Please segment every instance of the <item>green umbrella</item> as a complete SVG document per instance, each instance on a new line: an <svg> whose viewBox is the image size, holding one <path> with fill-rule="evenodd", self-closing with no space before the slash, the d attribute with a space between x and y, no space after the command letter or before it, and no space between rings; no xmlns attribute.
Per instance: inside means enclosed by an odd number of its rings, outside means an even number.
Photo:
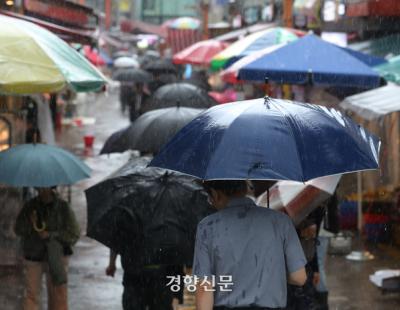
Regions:
<svg viewBox="0 0 400 310"><path fill-rule="evenodd" d="M0 14L0 94L25 94L49 92L56 92L68 85L75 91L80 92L99 90L106 82L105 77L81 55L65 42L61 39L49 31L32 23L6 16Z"/></svg>
<svg viewBox="0 0 400 310"><path fill-rule="evenodd" d="M58 147L42 144L22 144L0 152L0 183L2 183L18 187L26 186L33 187L49 187L59 185L68 185L90 176L90 168L84 163L72 154Z"/></svg>
<svg viewBox="0 0 400 310"><path fill-rule="evenodd" d="M379 72L380 75L388 81L394 82L395 83L400 84L400 55L390 59L387 63L374 67L375 70Z"/></svg>

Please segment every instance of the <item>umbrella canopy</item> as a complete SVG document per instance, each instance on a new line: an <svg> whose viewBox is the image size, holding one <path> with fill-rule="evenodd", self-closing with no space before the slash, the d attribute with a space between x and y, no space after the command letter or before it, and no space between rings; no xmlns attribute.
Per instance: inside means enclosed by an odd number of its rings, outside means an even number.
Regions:
<svg viewBox="0 0 400 310"><path fill-rule="evenodd" d="M108 148L103 147L102 153L106 153L103 150L108 150L108 153L125 151L129 149L138 150L142 152L153 153L158 153L162 146L163 146L182 128L202 112L203 110L199 109L180 107L169 107L171 108L157 109L143 114L137 119L120 135L118 140L111 136L113 144L106 142ZM115 133L119 134L120 132Z"/></svg>
<svg viewBox="0 0 400 310"><path fill-rule="evenodd" d="M200 27L201 21L197 19L190 17L179 17L181 18L177 18L171 21L167 24L168 27L174 29L197 29Z"/></svg>
<svg viewBox="0 0 400 310"><path fill-rule="evenodd" d="M205 180L220 179L289 180L303 182L315 178L328 175L378 168L379 140L353 121L336 110L315 105L268 98L235 102L217 106L207 110L182 129L160 152L152 161L150 165L182 172Z"/></svg>
<svg viewBox="0 0 400 310"><path fill-rule="evenodd" d="M333 175L314 179L304 183L289 181L279 181L266 192L257 198L257 204L261 206L268 207L272 209L279 210L285 209L286 213L289 215L296 225L306 218L312 211L331 196L333 195L341 178L341 175Z"/></svg>
<svg viewBox="0 0 400 310"><path fill-rule="evenodd" d="M42 144L22 144L0 152L0 182L11 186L48 187L52 186L72 184L82 179L90 177L90 169L80 160L72 154L58 147Z"/></svg>
<svg viewBox="0 0 400 310"><path fill-rule="evenodd" d="M398 98L400 97L400 86L391 83L386 86L374 89L364 92L347 97L340 103L340 107L345 110L349 110L355 112L360 116L367 120L372 120L377 119L391 113L395 112L400 111L400 107Z"/></svg>
<svg viewBox="0 0 400 310"><path fill-rule="evenodd" d="M174 65L171 60L167 59L156 59L158 60L151 61L144 65L143 68L145 70L152 73L159 74L163 73L166 74L170 73L177 74L177 69Z"/></svg>
<svg viewBox="0 0 400 310"><path fill-rule="evenodd" d="M373 68L380 74L380 75L388 81L394 82L395 83L400 84L400 55L390 59L387 63L379 65Z"/></svg>
<svg viewBox="0 0 400 310"><path fill-rule="evenodd" d="M211 61L211 67L214 71L228 66L240 59L262 49L278 44L287 43L296 40L298 37L295 31L288 28L284 28L276 27L257 32L240 39L213 57Z"/></svg>
<svg viewBox="0 0 400 310"><path fill-rule="evenodd" d="M322 40L314 35L308 35L298 40L290 43L264 56L259 58L240 69L239 74L240 79L256 81L264 81L267 76L271 80L279 83L298 84L305 84L326 85L348 87L358 87L365 88L378 87L380 83L380 76L368 65L369 59L376 59L375 57L364 55L360 53L348 50Z"/></svg>
<svg viewBox="0 0 400 310"><path fill-rule="evenodd" d="M98 90L105 84L106 80L103 75L80 54L71 47L65 42L50 32L32 23L18 19L0 15L0 93L15 94L27 94L36 93L55 92L59 91L68 85L74 90L78 92Z"/></svg>
<svg viewBox="0 0 400 310"><path fill-rule="evenodd" d="M109 153L122 152L130 149L150 153L156 153L182 128L202 112L204 110L181 107L171 107L167 108L154 110L143 114L128 127L113 134L106 141L101 151L101 154Z"/></svg>
<svg viewBox="0 0 400 310"><path fill-rule="evenodd" d="M119 57L114 60L114 67L117 68L139 68L139 66L140 66L138 61L132 57L122 56L124 57Z"/></svg>
<svg viewBox="0 0 400 310"><path fill-rule="evenodd" d="M119 69L115 71L113 75L113 79L118 81L125 82L137 82L146 83L152 80L152 76L147 72L141 69L137 68L122 68L124 69Z"/></svg>
<svg viewBox="0 0 400 310"><path fill-rule="evenodd" d="M175 107L178 105L188 107L197 108L201 109L208 108L216 104L216 102L210 97L206 91L194 85L186 83L171 83L163 86L157 89L157 90L152 96L150 102L143 109L147 111L169 107Z"/></svg>
<svg viewBox="0 0 400 310"><path fill-rule="evenodd" d="M240 69L254 61L259 58L270 53L283 46L285 45L283 44L277 44L253 53L247 56L242 58L229 66L224 70L220 72L220 77L221 75L222 80L228 83L235 84L241 82L238 78L238 74Z"/></svg>
<svg viewBox="0 0 400 310"><path fill-rule="evenodd" d="M196 43L192 45L181 51L173 56L173 62L176 64L190 64L204 66L209 66L212 58L218 53L225 49L229 44L225 42L221 41L213 40L205 40Z"/></svg>
<svg viewBox="0 0 400 310"><path fill-rule="evenodd" d="M196 227L199 221L212 212L207 200L207 196L193 178L176 173L166 173L164 169L152 168L134 169L132 173L120 175L115 174L110 178L86 190L88 213L87 235L109 247L115 251L124 254L130 251L134 253L135 263L144 264L187 264L192 262Z"/></svg>

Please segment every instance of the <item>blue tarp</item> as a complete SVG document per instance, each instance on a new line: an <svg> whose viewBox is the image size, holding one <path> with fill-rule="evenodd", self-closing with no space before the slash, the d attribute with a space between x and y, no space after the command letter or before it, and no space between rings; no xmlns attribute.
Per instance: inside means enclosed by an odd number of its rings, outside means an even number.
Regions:
<svg viewBox="0 0 400 310"><path fill-rule="evenodd" d="M310 34L296 41L290 43L258 59L242 68L239 72L239 79L253 81L264 81L266 77L271 81L290 84L307 84L349 87L371 88L378 87L380 82L380 76L369 66L386 61L379 58L348 50L327 42L314 35Z"/></svg>

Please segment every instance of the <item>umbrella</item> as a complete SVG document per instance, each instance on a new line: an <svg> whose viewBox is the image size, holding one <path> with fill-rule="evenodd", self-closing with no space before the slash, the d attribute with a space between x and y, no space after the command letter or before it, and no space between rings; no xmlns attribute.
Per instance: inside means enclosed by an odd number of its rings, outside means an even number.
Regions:
<svg viewBox="0 0 400 310"><path fill-rule="evenodd" d="M330 85L332 86L373 88L379 86L380 82L380 77L369 65L380 60L375 57L352 51L340 47L320 39L314 35L308 35L298 40L290 43L250 63L239 70L239 78L245 80L264 81L267 76L270 81L274 81L279 83L298 84Z"/></svg>
<svg viewBox="0 0 400 310"><path fill-rule="evenodd" d="M378 168L379 140L338 111L321 106L275 99L265 98L229 103L211 108L196 118L181 130L159 153L152 161L150 165L182 172L205 180L220 179L289 180L303 182L315 178L328 175Z"/></svg>
<svg viewBox="0 0 400 310"><path fill-rule="evenodd" d="M217 103L210 97L206 91L200 88L190 84L186 83L171 83L163 86L157 89L157 90L152 96L150 101L144 108L145 111L148 111L163 108L170 107L174 107L178 105L187 107L198 108L209 108Z"/></svg>
<svg viewBox="0 0 400 310"><path fill-rule="evenodd" d="M179 17L181 18L177 18L169 22L167 25L169 28L178 29L197 29L200 27L201 21L197 19L190 17Z"/></svg>
<svg viewBox="0 0 400 310"><path fill-rule="evenodd" d="M72 154L58 147L42 144L22 144L0 152L0 183L4 183L13 186L48 187L59 185L65 185L72 184L80 180L90 176L90 169L80 160Z"/></svg>
<svg viewBox="0 0 400 310"><path fill-rule="evenodd" d="M242 58L229 66L224 70L220 72L220 75L223 81L233 84L239 83L240 81L238 78L238 74L240 69L254 61L259 58L270 53L283 46L285 44L277 44L258 51L251 54L247 56Z"/></svg>
<svg viewBox="0 0 400 310"><path fill-rule="evenodd" d="M124 56L122 57L118 57L118 58L114 60L114 67L117 68L139 68L139 62L135 59L131 57Z"/></svg>
<svg viewBox="0 0 400 310"><path fill-rule="evenodd" d="M95 91L101 88L106 82L105 77L79 53L65 42L52 33L32 23L18 19L0 15L0 93L17 94L24 94L52 92L58 92L68 84L73 90L78 92L85 91Z"/></svg>
<svg viewBox="0 0 400 310"><path fill-rule="evenodd" d="M86 45L83 48L83 52L85 57L94 65L99 66L104 66L106 63L105 59L101 56L99 52L91 48L90 46Z"/></svg>
<svg viewBox="0 0 400 310"><path fill-rule="evenodd" d="M209 66L212 58L218 53L225 49L228 45L228 43L222 41L212 40L205 40L196 43L192 45L181 51L173 56L173 62L176 64L188 64L205 66Z"/></svg>
<svg viewBox="0 0 400 310"><path fill-rule="evenodd" d="M201 186L196 183L193 178L176 173L167 173L164 169L134 167L131 174L126 174L124 170L122 175L116 174L102 182L86 190L88 213L87 235L109 247L120 254L130 250L135 252L135 264L139 261L144 264L187 264L192 262L196 227L199 221L212 212Z"/></svg>
<svg viewBox="0 0 400 310"><path fill-rule="evenodd" d="M144 65L143 68L145 70L152 73L159 74L163 73L166 74L170 73L177 74L177 69L172 62L172 61L165 59L156 59L158 60L151 61Z"/></svg>
<svg viewBox="0 0 400 310"><path fill-rule="evenodd" d="M240 59L262 49L278 44L287 43L298 39L295 31L289 28L284 28L276 27L257 32L238 40L222 51L219 54L215 55L211 61L211 68L214 70L225 68Z"/></svg>
<svg viewBox="0 0 400 310"><path fill-rule="evenodd" d="M389 81L400 84L400 56L397 56L390 59L389 59L388 63L382 64L375 67L374 68L380 75L388 81Z"/></svg>
<svg viewBox="0 0 400 310"><path fill-rule="evenodd" d="M161 148L165 144L183 127L201 113L204 110L184 107L169 107L171 108L157 109L143 114L137 119L126 129L115 133L107 140L100 154L118 152L123 152L129 149L136 150L143 152L157 153Z"/></svg>
<svg viewBox="0 0 400 310"><path fill-rule="evenodd" d="M317 178L304 183L289 181L279 181L266 192L257 198L257 204L261 206L268 207L272 209L279 210L285 209L286 212L297 225L305 218L317 207L331 196L333 195L340 180L341 174Z"/></svg>
<svg viewBox="0 0 400 310"><path fill-rule="evenodd" d="M116 80L123 82L135 82L139 83L139 82L143 83L147 83L148 82L152 79L151 75L147 72L141 69L137 68L122 68L124 69L119 69L115 71L113 75L113 79Z"/></svg>

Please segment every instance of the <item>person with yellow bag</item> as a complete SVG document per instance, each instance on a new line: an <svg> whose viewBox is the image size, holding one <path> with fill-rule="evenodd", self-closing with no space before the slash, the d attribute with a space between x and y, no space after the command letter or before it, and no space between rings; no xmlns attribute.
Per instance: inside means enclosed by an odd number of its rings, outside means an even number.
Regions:
<svg viewBox="0 0 400 310"><path fill-rule="evenodd" d="M67 202L63 200L58 196L54 187L48 188L37 188L38 196L26 202L19 214L16 221L15 230L16 234L21 237L25 267L26 287L23 305L23 310L38 310L40 306L41 281L44 273L46 277L48 295L48 310L64 310L68 309L67 291L67 274L68 258L72 253L71 247L76 243L80 235L80 229L73 211Z"/></svg>

